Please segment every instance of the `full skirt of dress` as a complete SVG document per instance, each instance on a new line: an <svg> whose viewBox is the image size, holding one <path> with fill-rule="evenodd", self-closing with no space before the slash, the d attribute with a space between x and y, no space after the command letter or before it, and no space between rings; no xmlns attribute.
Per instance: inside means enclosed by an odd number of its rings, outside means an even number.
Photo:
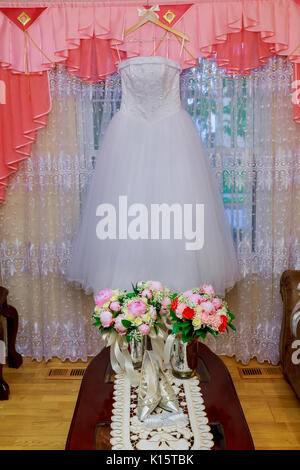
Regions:
<svg viewBox="0 0 300 470"><path fill-rule="evenodd" d="M137 118L121 111L115 114L102 141L91 184L88 191L78 229L72 244L72 258L67 270L67 279L81 285L89 293L95 293L102 288L110 288L131 289L131 284L143 280L158 280L172 289L182 291L208 283L213 285L217 294L222 295L235 284L239 276L237 260L229 224L213 170L210 165L206 151L190 116L183 108L175 113L154 122ZM118 234L119 196L126 196L128 206L139 203L147 207L150 215L151 204L180 204L182 208L187 204L191 204L194 209L197 204L204 204L204 244L202 250L186 251L186 239L174 239L171 226L170 239L151 239L151 222L149 214L148 239L120 239ZM116 239L101 240L97 237L96 228L100 218L96 213L97 207L103 203L111 204L116 209ZM128 225L135 218L128 216Z"/></svg>

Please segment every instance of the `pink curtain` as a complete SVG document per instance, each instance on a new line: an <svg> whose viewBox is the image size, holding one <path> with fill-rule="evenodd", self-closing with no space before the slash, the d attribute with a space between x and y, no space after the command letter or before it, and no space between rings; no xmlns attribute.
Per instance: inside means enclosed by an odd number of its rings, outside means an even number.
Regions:
<svg viewBox="0 0 300 470"><path fill-rule="evenodd" d="M153 50L153 44L143 41L144 37L163 36L162 30L153 24L147 24L130 35L130 40L124 40L124 31L139 21L138 9L144 9L144 2L129 5L123 6L105 6L90 6L89 4L78 6L74 3L70 6L48 6L28 28L31 39L25 42L24 33L7 15L0 12L0 62L3 66L19 72L26 72L26 65L30 72L40 72L52 68L54 63L63 63L69 58L71 51L79 47L82 39L96 38L107 41L105 49L112 49L113 62L118 63L117 47L129 57L140 55L149 55ZM221 54L220 46L225 45L224 54L230 42L238 43L230 34L245 31L239 39L256 48L255 55L246 66L252 68L260 64L267 54L289 55L291 61L300 63L300 35L299 21L300 17L300 6L292 0L198 0L183 11L177 12L178 5L168 5L177 14L171 26L187 34L190 40L185 43L188 51L184 50L180 60L183 69L195 64L193 57L213 57L216 53ZM178 61L180 44L175 40L163 42L158 50L158 55L166 55ZM101 63L101 76L111 72L111 60ZM158 14L162 20L165 1L161 3ZM229 46L227 60L231 61L231 46ZM247 33L258 33L258 40L254 36ZM28 63L23 59L28 54Z"/></svg>
<svg viewBox="0 0 300 470"><path fill-rule="evenodd" d="M31 155L31 143L35 141L35 135L37 130L47 125L47 115L50 110L50 98L47 71L40 74L15 74L0 67L0 82L1 88L0 111L0 201L3 201L5 197L5 188L8 184L8 176L18 170L18 163Z"/></svg>

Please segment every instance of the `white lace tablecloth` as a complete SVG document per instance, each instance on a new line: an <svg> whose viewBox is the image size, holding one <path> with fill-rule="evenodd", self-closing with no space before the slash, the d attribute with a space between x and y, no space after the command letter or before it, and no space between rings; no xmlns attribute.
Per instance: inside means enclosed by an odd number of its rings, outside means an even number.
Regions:
<svg viewBox="0 0 300 470"><path fill-rule="evenodd" d="M187 380L177 380L170 372L166 372L168 378L174 389L179 401L180 408L185 416L183 421L174 424L150 426L140 422L136 414L138 387L132 387L125 373L116 374L114 385L114 399L111 429L111 445L113 450L208 450L212 448L214 444L213 439L205 410L204 400L202 396L198 376ZM168 413L157 407L152 416L154 420L159 421L161 416L162 420Z"/></svg>

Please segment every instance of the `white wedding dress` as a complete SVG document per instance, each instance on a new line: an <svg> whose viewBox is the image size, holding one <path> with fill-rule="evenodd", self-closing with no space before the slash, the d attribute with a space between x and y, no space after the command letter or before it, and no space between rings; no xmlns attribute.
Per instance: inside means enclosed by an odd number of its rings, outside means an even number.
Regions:
<svg viewBox="0 0 300 470"><path fill-rule="evenodd" d="M207 154L191 118L181 105L179 84L180 66L176 61L162 57L133 57L120 63L119 68L122 84L122 101L120 111L115 114L104 136L79 226L73 242L72 257L67 273L68 280L77 282L88 292L96 293L100 288L130 288L131 284L143 280L158 280L173 289L180 291L199 286L203 283L211 283L219 295L224 295L225 289L231 288L238 278L238 267L230 229L216 181L208 160ZM191 243L184 234L185 204L192 208L194 231L196 222L196 205L204 204L204 243L202 249L186 250L186 243ZM151 214L152 204L177 205L176 217L170 219L170 233L166 232L162 238L162 223L159 235ZM182 215L182 238L179 228L173 230L174 220L180 221L180 210ZM128 215L121 208L127 204ZM164 214L164 223L168 224L168 217ZM103 235L106 230L108 239Z"/></svg>

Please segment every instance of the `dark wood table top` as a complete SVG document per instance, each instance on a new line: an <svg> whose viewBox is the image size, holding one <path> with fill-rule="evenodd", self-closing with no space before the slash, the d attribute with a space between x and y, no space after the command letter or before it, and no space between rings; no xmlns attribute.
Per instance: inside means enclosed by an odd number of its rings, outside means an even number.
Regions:
<svg viewBox="0 0 300 470"><path fill-rule="evenodd" d="M215 450L254 450L253 441L229 372L221 359L202 344L198 342L198 361L197 372L200 377L200 384L208 419L214 436ZM110 450L110 425L113 402L113 382L109 356L109 349L107 347L92 360L87 368L83 378L69 432L66 445L66 450Z"/></svg>

